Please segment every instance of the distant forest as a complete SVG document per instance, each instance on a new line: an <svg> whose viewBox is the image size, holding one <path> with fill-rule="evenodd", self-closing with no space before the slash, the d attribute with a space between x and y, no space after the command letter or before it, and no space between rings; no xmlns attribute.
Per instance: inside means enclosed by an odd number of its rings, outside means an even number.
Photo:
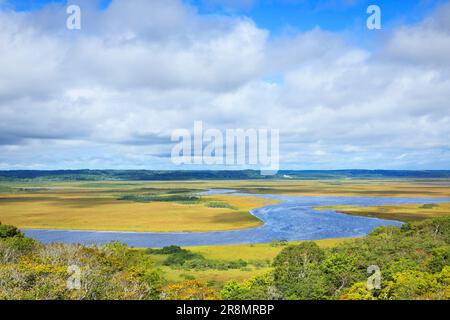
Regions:
<svg viewBox="0 0 450 320"><path fill-rule="evenodd" d="M165 180L169 181L182 180L238 180L265 179L304 180L327 179L398 179L402 178L417 179L435 179L450 178L450 170L426 170L422 171L402 170L281 170L275 175L261 175L259 171L255 170L179 170L172 171L170 170L165 171L149 170L94 170L85 169L81 170L14 170L0 171L0 181L29 180L74 181L104 181L111 180L146 181Z"/></svg>

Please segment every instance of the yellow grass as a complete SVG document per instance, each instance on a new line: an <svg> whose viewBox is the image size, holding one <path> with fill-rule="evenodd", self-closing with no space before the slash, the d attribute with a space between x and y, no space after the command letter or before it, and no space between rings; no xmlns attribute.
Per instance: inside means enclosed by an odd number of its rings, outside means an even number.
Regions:
<svg viewBox="0 0 450 320"><path fill-rule="evenodd" d="M450 215L450 203L438 203L433 205L433 207L429 207L425 205L410 204L377 206L365 207L346 207L336 208L337 211L349 214L369 216L377 217L385 219L389 219L405 221L418 220L426 219Z"/></svg>
<svg viewBox="0 0 450 320"><path fill-rule="evenodd" d="M210 259L227 260L235 260L242 259L247 261L264 260L262 261L271 260L285 247L284 245L262 244L238 244L236 245L206 246L188 247L185 249L201 254L206 258ZM331 247L349 240L351 238L335 238L331 239L314 240L320 247L325 248ZM296 242L289 242L289 244L300 244L302 241Z"/></svg>
<svg viewBox="0 0 450 320"><path fill-rule="evenodd" d="M282 180L259 181L257 180L211 181L195 181L151 182L152 186L157 187L180 188L196 188L200 189L219 188L235 189L250 193L263 194L299 195L310 196L354 196L395 197L450 197L450 180L446 179L436 180L418 179L409 181L405 180L300 180L296 181Z"/></svg>
<svg viewBox="0 0 450 320"><path fill-rule="evenodd" d="M261 221L249 213L251 209L269 204L268 200L252 197L208 196L204 200L219 201L224 201L237 208L237 210L226 208L208 208L203 203L195 204L182 204L170 202L158 202L142 203L117 200L110 196L105 196L84 194L58 193L60 191L47 194L16 194L0 195L0 221L5 224L10 224L23 228L71 229L78 230L138 231L196 231L229 230L254 227L260 225Z"/></svg>
<svg viewBox="0 0 450 320"><path fill-rule="evenodd" d="M450 197L450 185L448 180L437 181L421 180L411 182L405 181L391 180L315 180L313 181L268 181L262 182L248 181L244 181L237 183L230 183L225 187L235 188L252 193L267 193L287 195L320 196L363 196L386 197Z"/></svg>
<svg viewBox="0 0 450 320"><path fill-rule="evenodd" d="M272 269L269 267L263 267L259 268L254 266L250 266L246 268L242 269L218 270L185 270L173 269L165 266L160 268L164 274L165 278L170 282L176 282L185 280L186 275L194 277L196 279L201 280L207 282L212 282L217 283L218 287L231 280L239 281L243 281L254 276L267 272Z"/></svg>
<svg viewBox="0 0 450 320"><path fill-rule="evenodd" d="M175 282L184 280L186 275L192 276L196 279L211 282L216 282L219 286L224 283L231 280L242 281L251 277L267 272L271 269L270 265L273 260L285 246L275 246L271 244L256 244L252 245L246 244L239 244L237 245L203 246L193 247L185 247L190 251L201 254L206 258L212 260L232 261L241 259L250 263L247 267L239 269L221 270L187 270L175 269L161 264L168 257L164 255L153 255L155 261L164 274L167 280ZM332 247L344 242L353 240L350 238L338 238L334 239L314 240L321 248L327 248ZM289 245L301 244L302 240L298 242L289 242ZM257 262L264 262L263 266L257 266Z"/></svg>
<svg viewBox="0 0 450 320"><path fill-rule="evenodd" d="M449 180L424 180L360 180L268 181L251 180L235 181L124 181L48 182L28 182L0 183L0 221L24 228L41 228L120 231L197 231L230 230L260 226L260 221L247 212L252 209L267 204L267 200L252 197L208 196L204 200L227 202L238 210L226 208L208 208L205 203L187 204L160 202L142 203L116 200L120 194L166 194L175 189L191 189L195 191L206 190L210 188L222 188L235 189L245 192L259 194L352 196L450 197L450 187ZM401 212L397 209L396 214L371 212L363 213L356 208L347 212L353 214L364 214L397 218ZM418 213L414 210L405 211L412 216L423 216L427 213ZM429 213L437 213L436 209Z"/></svg>
<svg viewBox="0 0 450 320"><path fill-rule="evenodd" d="M408 197L450 197L450 179L437 179L433 180L427 179L403 180L398 179L392 180L382 179L384 180L260 180L253 180L179 181L116 181L94 182L81 182L21 183L14 183L14 187L52 187L63 188L72 192L85 192L88 190L105 191L119 189L133 189L145 187L154 188L162 188L168 190L178 188L189 188L201 190L206 190L210 188L221 188L236 189L253 193L261 193L291 195L367 196Z"/></svg>

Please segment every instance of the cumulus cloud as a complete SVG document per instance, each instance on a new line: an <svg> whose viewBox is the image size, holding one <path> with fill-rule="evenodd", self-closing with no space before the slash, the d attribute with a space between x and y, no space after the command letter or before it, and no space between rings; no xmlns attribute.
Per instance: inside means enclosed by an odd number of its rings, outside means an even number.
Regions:
<svg viewBox="0 0 450 320"><path fill-rule="evenodd" d="M38 11L18 13L7 9L0 12L0 168L172 168L168 157L171 148L170 133L177 128L192 128L194 120L202 120L208 128L279 128L281 135L281 161L284 168L449 168L450 160L450 46L450 6L442 6L420 23L386 31L375 52L348 40L343 33L314 30L271 38L270 32L257 26L250 18L199 14L195 8L177 0L116 0L105 10L99 10L90 1L82 2L82 30L70 31L65 29L65 7L53 4Z"/></svg>

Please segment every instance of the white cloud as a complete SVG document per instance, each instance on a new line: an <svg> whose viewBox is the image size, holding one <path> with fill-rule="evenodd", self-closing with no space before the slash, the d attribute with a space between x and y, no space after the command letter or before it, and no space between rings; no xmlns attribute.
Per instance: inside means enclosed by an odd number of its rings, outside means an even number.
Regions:
<svg viewBox="0 0 450 320"><path fill-rule="evenodd" d="M268 31L260 28L249 19L199 15L194 8L175 0L135 1L133 6L126 0L116 0L105 12L88 5L83 6L82 31L64 30L65 7L49 6L38 12L22 13L0 10L0 168L115 167L163 168L170 165L170 131L182 127L191 128L195 120L203 120L208 127L227 128L279 128L281 132L282 166L301 168L450 168L450 43L449 6L444 6L417 25L400 27L387 34L376 53L345 41L345 35L317 30L271 39ZM264 80L277 74L277 82Z"/></svg>

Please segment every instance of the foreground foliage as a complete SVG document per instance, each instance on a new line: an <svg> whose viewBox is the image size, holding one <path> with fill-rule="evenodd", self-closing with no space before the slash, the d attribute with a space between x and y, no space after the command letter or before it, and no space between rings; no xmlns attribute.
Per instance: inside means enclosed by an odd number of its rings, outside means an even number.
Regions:
<svg viewBox="0 0 450 320"><path fill-rule="evenodd" d="M405 224L402 228L390 227L379 227L366 237L341 244L333 248L324 250L312 242L306 242L299 245L286 247L274 260L272 272L263 276L259 276L240 284L233 281L226 284L221 292L222 299L359 299L367 300L378 299L450 299L450 216L417 223ZM381 270L381 283L379 288L370 289L367 284L368 275L367 268L374 265Z"/></svg>
<svg viewBox="0 0 450 320"><path fill-rule="evenodd" d="M160 293L159 289L163 283L160 275L152 267L152 262L142 253L130 250L127 246L117 243L113 243L100 247L87 247L79 245L72 245L52 244L44 245L22 236L8 237L0 240L0 299L155 299L159 297ZM79 287L67 286L73 277L77 276L74 272L73 266L79 269Z"/></svg>
<svg viewBox="0 0 450 320"><path fill-rule="evenodd" d="M284 247L274 260L270 271L241 282L231 281L221 286L220 293L210 284L193 279L181 282L169 283L155 264L155 257L160 257L164 265L171 268L212 270L243 267L248 262L243 260L230 261L206 259L203 255L175 246L160 249L136 250L119 243L113 243L103 246L90 246L54 244L43 244L24 237L22 233L14 227L0 224L0 299L218 299L362 299L366 300L385 299L450 299L450 216L406 224L401 227L379 227L366 237L341 243L331 248L320 248L315 242L304 242L298 245L281 245ZM381 272L380 288L370 289L367 284L369 266L377 266ZM79 269L79 288L68 285L75 277L73 266Z"/></svg>

